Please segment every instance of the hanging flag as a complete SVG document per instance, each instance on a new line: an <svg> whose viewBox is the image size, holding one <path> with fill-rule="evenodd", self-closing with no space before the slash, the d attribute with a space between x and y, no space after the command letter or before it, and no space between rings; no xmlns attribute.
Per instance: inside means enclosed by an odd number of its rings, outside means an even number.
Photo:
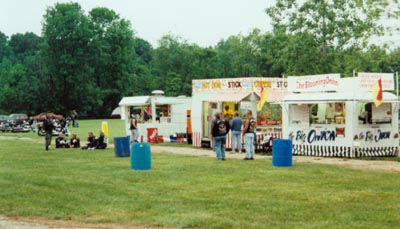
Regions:
<svg viewBox="0 0 400 229"><path fill-rule="evenodd" d="M377 83L373 85L372 90L373 100L376 107L380 106L383 100L382 82L382 81L380 78Z"/></svg>
<svg viewBox="0 0 400 229"><path fill-rule="evenodd" d="M105 138L105 142L108 144L109 143L108 140L109 131L108 128L108 123L105 121L103 121L101 127L101 129L103 133Z"/></svg>
<svg viewBox="0 0 400 229"><path fill-rule="evenodd" d="M264 104L266 101L269 95L269 92L262 87L261 90L261 94L260 99L257 105L257 111L261 111L263 106L264 106Z"/></svg>

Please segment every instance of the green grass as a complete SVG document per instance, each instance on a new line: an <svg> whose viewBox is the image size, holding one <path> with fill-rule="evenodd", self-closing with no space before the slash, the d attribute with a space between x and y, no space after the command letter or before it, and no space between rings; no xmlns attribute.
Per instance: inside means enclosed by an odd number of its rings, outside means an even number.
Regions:
<svg viewBox="0 0 400 229"><path fill-rule="evenodd" d="M44 139L33 133L0 133L0 136L17 136L15 140L0 140L0 214L38 217L96 223L108 222L160 226L203 228L397 228L400 223L400 203L399 198L400 183L399 174L381 172L361 171L325 165L296 163L292 168L272 168L270 160L257 160L253 161L231 160L219 163L215 158L171 155L152 152L152 169L148 171L135 171L130 169L130 158L115 158L113 149L91 151L76 149L54 149L44 152ZM80 127L70 129L85 141L88 130L97 133L100 129L102 120L81 120ZM125 136L124 123L120 120L103 120L109 123L110 142L115 137ZM168 146L187 146L187 144L171 143L158 144Z"/></svg>
<svg viewBox="0 0 400 229"><path fill-rule="evenodd" d="M124 121L117 119L106 119L102 120L83 120L79 121L79 128L73 128L72 125L69 128L71 132L77 134L82 141L86 141L89 131L92 131L97 137L99 134L100 129L101 131L102 122L105 121L108 123L109 133L109 142L113 144L114 137L122 137L127 136L124 127ZM33 132L23 133L14 133L8 132L4 133L0 132L0 136L10 136L20 138L25 138L27 137L40 140L45 138L40 136ZM52 143L54 145L54 139Z"/></svg>
<svg viewBox="0 0 400 229"><path fill-rule="evenodd" d="M111 222L146 225L203 228L397 228L400 224L400 204L399 197L400 183L399 174L354 170L332 166L303 163L296 163L292 168L277 168L271 166L271 161L262 160L248 161L238 160L216 161L215 158L171 155L156 153L152 153L152 169L148 171L131 171L129 158L116 158L112 149L90 151L75 149L55 149L44 151L43 144L22 140L0 140L0 214L38 217L96 223Z"/></svg>

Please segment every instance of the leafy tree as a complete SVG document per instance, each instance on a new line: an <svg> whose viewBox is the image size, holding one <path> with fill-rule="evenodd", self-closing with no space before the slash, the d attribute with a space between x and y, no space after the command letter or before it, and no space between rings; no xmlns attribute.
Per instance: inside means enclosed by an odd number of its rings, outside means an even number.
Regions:
<svg viewBox="0 0 400 229"><path fill-rule="evenodd" d="M364 47L372 35L381 35L385 34L385 28L378 21L388 14L392 17L398 18L398 13L389 11L388 6L392 0L382 0L378 1L364 0L341 0L337 1L323 0L308 0L304 1L288 0L277 0L275 5L266 9L266 13L271 17L274 30L290 34L297 34L311 33L314 37L316 43L319 44L322 54L322 61L325 66L332 62L327 59L335 57L328 55L336 50L342 50L351 47ZM331 71L327 67L324 71Z"/></svg>
<svg viewBox="0 0 400 229"><path fill-rule="evenodd" d="M134 74L132 77L133 82L127 95L150 95L151 91L155 89L152 71L153 57L153 49L150 43L140 38L135 37L134 40L134 47L136 56L134 66Z"/></svg>
<svg viewBox="0 0 400 229"><path fill-rule="evenodd" d="M249 35L245 36L241 35L235 36L230 36L227 40L222 40L217 44L216 49L218 54L218 58L220 65L222 69L222 77L249 77L266 76L266 69L262 69L265 65L262 59L263 53L261 52L262 48L263 37L258 29L254 29Z"/></svg>
<svg viewBox="0 0 400 229"><path fill-rule="evenodd" d="M27 57L32 56L36 56L39 51L40 46L42 41L41 37L40 37L33 33L29 32L29 33L22 34L18 33L11 36L9 43L9 46L12 51L12 52L15 57L19 62L23 62Z"/></svg>
<svg viewBox="0 0 400 229"><path fill-rule="evenodd" d="M136 56L134 38L130 23L126 20L122 19L113 11L103 7L99 7L89 11L89 16L95 35L92 41L92 46L94 50L92 61L94 68L95 83L98 88L99 102L97 109L95 113L100 114L110 114L112 110L118 103L122 97L130 93L132 89L134 69Z"/></svg>
<svg viewBox="0 0 400 229"><path fill-rule="evenodd" d="M71 109L85 110L97 105L96 96L93 83L90 78L93 72L93 67L88 64L88 62L91 52L89 43L92 41L92 31L90 27L89 21L78 3L56 3L54 7L49 7L44 15L43 32L44 45L42 51L43 59L45 63L45 77L42 78L41 90L43 95L49 98L44 105L50 110L67 113Z"/></svg>
<svg viewBox="0 0 400 229"><path fill-rule="evenodd" d="M209 61L204 58L208 56L203 55L199 46L193 44L189 44L181 38L170 35L166 35L159 40L159 47L154 50L154 69L155 79L157 83L155 86L166 91L170 91L164 88L168 82L178 82L174 79L169 78L173 78L177 75L181 77L180 92L181 95L191 95L191 82L193 78L198 78L203 77L200 75L207 73L207 71L201 71L202 66L199 65L200 62L209 66Z"/></svg>
<svg viewBox="0 0 400 229"><path fill-rule="evenodd" d="M2 61L3 57L5 57L9 55L9 50L7 38L8 40L8 38L5 34L0 31L0 61Z"/></svg>

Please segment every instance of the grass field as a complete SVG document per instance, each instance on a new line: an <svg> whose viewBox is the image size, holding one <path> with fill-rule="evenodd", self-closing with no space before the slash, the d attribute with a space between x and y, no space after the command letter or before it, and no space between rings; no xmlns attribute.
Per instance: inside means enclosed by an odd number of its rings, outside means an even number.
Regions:
<svg viewBox="0 0 400 229"><path fill-rule="evenodd" d="M97 137L101 129L102 123L104 121L108 123L109 133L109 139L112 144L113 142L113 137L122 137L126 135L124 128L124 121L117 119L104 119L106 120L83 120L79 121L79 128L73 128L72 125L69 128L71 132L77 134L82 141L86 141L89 131L92 131ZM44 145L44 137L40 136L33 132L23 133L14 133L8 132L4 133L0 132L0 136L11 136L21 138L27 137L37 139L43 139L43 147ZM54 136L52 144L54 144ZM145 132L140 134L146 134Z"/></svg>
<svg viewBox="0 0 400 229"><path fill-rule="evenodd" d="M240 160L216 161L215 158L171 155L152 152L152 169L148 171L131 171L129 158L115 158L113 149L91 151L75 149L53 149L44 152L44 144L22 139L12 140L0 140L0 214L43 217L49 219L59 219L83 222L104 223L108 222L160 226L207 228L398 228L400 224L400 204L399 197L400 183L399 174L381 172L361 171L325 165L296 163L292 168L275 168L264 160L246 161ZM101 129L101 120L81 121L80 127L72 130L84 137L88 130ZM110 136L124 136L123 125L120 120L109 120ZM37 138L31 133L18 136Z"/></svg>

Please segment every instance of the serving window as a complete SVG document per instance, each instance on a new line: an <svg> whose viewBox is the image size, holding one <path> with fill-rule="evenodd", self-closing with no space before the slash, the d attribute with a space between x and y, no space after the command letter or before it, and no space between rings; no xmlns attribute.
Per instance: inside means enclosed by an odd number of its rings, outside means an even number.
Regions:
<svg viewBox="0 0 400 229"><path fill-rule="evenodd" d="M257 124L260 125L281 125L282 123L282 108L280 104L277 104L265 103L261 110L257 112Z"/></svg>
<svg viewBox="0 0 400 229"><path fill-rule="evenodd" d="M379 106L377 107L372 103L359 102L357 108L358 106L358 110L359 114L358 116L359 124L363 125L370 124L390 124L392 119L392 108L391 103L383 103Z"/></svg>
<svg viewBox="0 0 400 229"><path fill-rule="evenodd" d="M290 104L289 110L289 122L291 126L297 126L308 127L309 125L310 118L309 117L309 110L311 106L312 105L306 104L298 104L300 105L294 104Z"/></svg>
<svg viewBox="0 0 400 229"><path fill-rule="evenodd" d="M130 118L134 116L135 116L136 119L138 123L143 123L148 121L151 120L152 117L151 112L151 106L149 105L143 105L141 106L131 106L130 109Z"/></svg>
<svg viewBox="0 0 400 229"><path fill-rule="evenodd" d="M313 124L345 124L346 122L346 107L344 102L337 102L333 103L327 103L313 104L311 105L309 115L310 113L310 123Z"/></svg>

